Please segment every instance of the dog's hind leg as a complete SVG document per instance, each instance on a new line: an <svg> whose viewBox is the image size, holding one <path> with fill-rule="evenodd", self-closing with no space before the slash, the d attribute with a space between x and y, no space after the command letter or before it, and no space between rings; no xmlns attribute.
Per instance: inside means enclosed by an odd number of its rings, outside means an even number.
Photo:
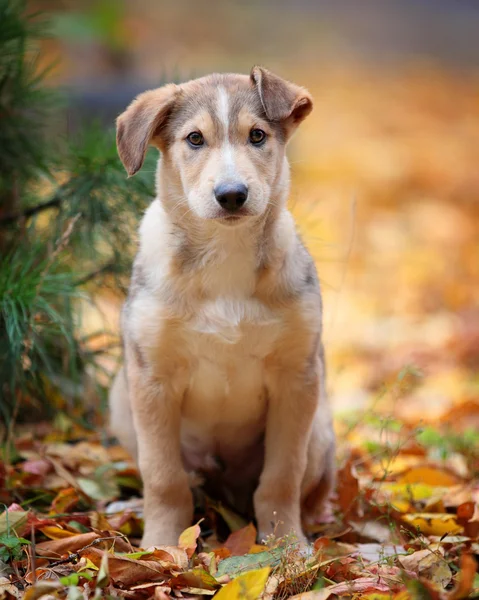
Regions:
<svg viewBox="0 0 479 600"><path fill-rule="evenodd" d="M123 366L116 375L110 390L109 399L110 414L109 427L111 434L115 436L136 461L137 461L137 444L136 433L134 429L133 421L128 392L128 388L126 374Z"/></svg>
<svg viewBox="0 0 479 600"><path fill-rule="evenodd" d="M325 503L333 491L336 479L335 456L335 439L331 421L329 405L318 406L308 449L308 463L302 486L302 521L311 523L315 522L320 516Z"/></svg>

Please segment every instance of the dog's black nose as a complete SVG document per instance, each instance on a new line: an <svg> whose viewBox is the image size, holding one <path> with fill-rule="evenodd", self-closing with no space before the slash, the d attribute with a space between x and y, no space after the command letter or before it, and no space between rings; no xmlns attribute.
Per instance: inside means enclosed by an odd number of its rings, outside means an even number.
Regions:
<svg viewBox="0 0 479 600"><path fill-rule="evenodd" d="M240 184L225 183L219 185L214 189L215 197L218 203L226 210L233 212L239 209L246 201L248 194L248 189L246 185Z"/></svg>

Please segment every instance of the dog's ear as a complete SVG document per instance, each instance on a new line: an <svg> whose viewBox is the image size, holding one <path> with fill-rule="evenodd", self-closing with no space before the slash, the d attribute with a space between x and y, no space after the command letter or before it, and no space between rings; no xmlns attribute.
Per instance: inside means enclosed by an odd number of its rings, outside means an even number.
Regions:
<svg viewBox="0 0 479 600"><path fill-rule="evenodd" d="M179 87L174 84L169 84L158 89L145 92L139 95L117 119L117 132L116 137L119 156L129 176L133 175L138 172L143 164L148 146L164 126L174 104Z"/></svg>
<svg viewBox="0 0 479 600"><path fill-rule="evenodd" d="M260 99L268 119L274 122L282 122L289 136L293 132L303 119L307 117L312 110L313 104L311 96L307 90L281 78L262 67L256 66L252 70L250 76L258 91Z"/></svg>

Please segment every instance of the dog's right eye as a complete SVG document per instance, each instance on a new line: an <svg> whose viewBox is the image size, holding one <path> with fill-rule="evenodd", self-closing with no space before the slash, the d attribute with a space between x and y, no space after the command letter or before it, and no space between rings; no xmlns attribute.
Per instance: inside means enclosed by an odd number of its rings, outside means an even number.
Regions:
<svg viewBox="0 0 479 600"><path fill-rule="evenodd" d="M186 139L190 145L195 147L202 146L204 143L204 139L201 133L197 132L193 132L188 135Z"/></svg>

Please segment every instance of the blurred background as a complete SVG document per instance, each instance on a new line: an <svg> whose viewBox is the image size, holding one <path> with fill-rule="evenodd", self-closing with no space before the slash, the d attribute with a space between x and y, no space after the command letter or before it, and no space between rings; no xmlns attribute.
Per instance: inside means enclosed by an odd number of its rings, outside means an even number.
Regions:
<svg viewBox="0 0 479 600"><path fill-rule="evenodd" d="M115 118L137 93L169 81L181 81L216 71L248 72L257 63L310 89L315 99L315 109L292 141L289 154L294 174L290 205L318 267L325 300L325 337L329 375L328 386L336 414L357 410L383 411L407 421L444 419L455 406L464 402L476 407L459 428L479 424L479 4L472 0L214 0L200 3L192 0L72 0L36 2L26 4L26 12L45 11L50 34L38 36L37 70L49 66L41 85L64 95L52 132L75 144L94 123L100 133L110 131ZM86 291L73 302L72 317L76 317L81 305L80 355L96 356L94 370L89 362L86 370L99 386L90 384L79 394L97 406L107 384L107 374L117 366L118 314L134 244L136 221L148 202L153 180L154 156L141 175L142 190L136 178L127 181L118 165L114 182L105 182L105 211L89 215L86 230L102 218L94 243L99 253L102 231L121 221L121 235L116 231L105 262L89 257L91 268L85 269L84 247L93 243L87 235L77 241L82 251L71 254L86 273ZM102 148L92 141L72 155L68 177L61 159L54 169L55 186L72 180L90 182L66 200L76 206L65 213L61 231L81 229L87 200L95 202L94 179L114 168L102 161ZM111 199L117 190L126 203L135 196L135 212ZM80 161L93 154L100 162L90 161L82 173L74 173ZM32 366L25 357L31 347L22 340L23 373ZM122 282L114 278L116 261L126 263ZM51 191L53 183L43 175L42 185ZM114 146L108 145L108 156L116 160ZM3 217L16 211L4 204Z"/></svg>

